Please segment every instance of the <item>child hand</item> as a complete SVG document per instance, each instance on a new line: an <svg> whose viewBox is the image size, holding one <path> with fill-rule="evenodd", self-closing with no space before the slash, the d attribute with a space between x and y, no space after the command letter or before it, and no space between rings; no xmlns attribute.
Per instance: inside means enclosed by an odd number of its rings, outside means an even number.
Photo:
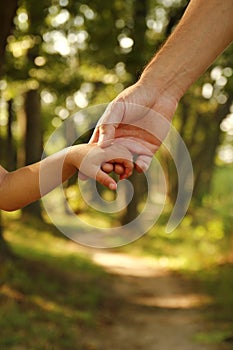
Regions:
<svg viewBox="0 0 233 350"><path fill-rule="evenodd" d="M107 172L103 171L101 167L106 163L110 164L112 163L117 164L124 169L125 178L131 176L133 168L132 154L123 146L119 144L112 144L104 148L102 148L96 144L82 144L71 148L72 164L77 167L82 174L88 177L95 179L100 183L112 190L116 190L117 186L115 180L108 175ZM75 151L76 147L79 147L78 152Z"/></svg>

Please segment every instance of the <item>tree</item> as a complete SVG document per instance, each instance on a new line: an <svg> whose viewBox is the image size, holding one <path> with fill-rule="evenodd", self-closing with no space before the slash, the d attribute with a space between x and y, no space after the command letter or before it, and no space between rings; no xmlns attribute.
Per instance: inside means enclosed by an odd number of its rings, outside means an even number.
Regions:
<svg viewBox="0 0 233 350"><path fill-rule="evenodd" d="M0 78L2 74L2 73L6 43L7 43L7 39L12 30L13 26L13 19L16 13L17 8L18 4L17 0L13 0L7 1L3 0L0 4L0 21L1 25L0 36ZM9 254L9 250L4 240L3 235L3 225L2 214L0 210L0 253L6 255L4 254ZM10 121L9 120L9 125L11 125ZM10 130L9 128L9 132L10 134ZM8 136L10 136L9 133ZM2 141L1 138L0 141Z"/></svg>
<svg viewBox="0 0 233 350"><path fill-rule="evenodd" d="M34 163L41 159L42 149L42 125L40 105L40 98L38 90L29 90L26 92L25 103L26 126L25 143L25 163L26 165ZM41 202L37 201L27 206L23 210L23 212L41 218L41 208L40 203Z"/></svg>
<svg viewBox="0 0 233 350"><path fill-rule="evenodd" d="M1 77L4 59L5 49L7 41L7 39L13 28L13 20L18 6L18 2L17 0L13 0L5 1L7 0L2 0L0 4L0 21L1 25L0 36L0 75Z"/></svg>
<svg viewBox="0 0 233 350"><path fill-rule="evenodd" d="M131 37L134 43L132 49L126 57L125 61L126 63L126 68L130 73L132 78L131 83L133 83L138 79L140 70L144 66L147 49L146 40L145 33L146 35L146 18L148 9L147 8L147 1L138 2L133 2L132 15L132 20L134 21L134 25L131 30ZM143 194L146 192L146 181L145 177L141 174L134 173L130 179L134 189L134 193L133 197L131 201L128 205L121 219L121 223L124 225L136 218L139 213L139 209L138 207L140 203L144 198Z"/></svg>
<svg viewBox="0 0 233 350"><path fill-rule="evenodd" d="M55 0L51 2L45 0L35 3L29 0L21 0L15 20L16 27L13 35L9 36L6 54L6 61L3 78L8 84L8 88L3 93L3 98L7 101L29 96L34 90L41 101L41 116L44 141L61 122L78 109L112 100L122 89L136 81L144 66L174 28L188 3L186 0L169 2L150 0L145 1L117 0L106 2L99 0L92 2L70 0L66 1ZM193 160L195 173L195 196L202 197L210 181L216 153L222 137L219 127L229 108L233 89L231 75L225 76L224 69L232 66L228 49L220 58L186 94L181 101L174 120L174 124L186 142ZM142 188L144 192L143 177L138 176L135 185L135 197L132 207L131 214L136 213L138 204L143 197ZM177 184L174 176L168 176L173 164L164 154L163 159L170 183L169 195L172 201L175 197ZM220 67L222 79L227 85L221 86L212 77L216 64ZM206 98L203 93L207 85L212 85L213 93L210 98ZM130 218L129 206L125 218ZM26 119L30 122L31 108ZM38 135L42 132L39 125ZM37 146L41 147L40 140Z"/></svg>

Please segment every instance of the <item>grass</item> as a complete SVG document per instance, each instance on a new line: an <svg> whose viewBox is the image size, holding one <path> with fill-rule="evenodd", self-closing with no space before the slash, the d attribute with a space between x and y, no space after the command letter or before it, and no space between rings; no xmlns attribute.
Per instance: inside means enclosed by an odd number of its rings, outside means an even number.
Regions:
<svg viewBox="0 0 233 350"><path fill-rule="evenodd" d="M208 326L205 332L203 332L196 334L196 341L206 344L219 344L219 346L225 345L224 349L232 349L233 339L233 263L227 263L225 264L212 266L211 268L201 271L197 274L191 275L192 279L196 282L197 287L203 292L209 295L213 302L205 308L204 312Z"/></svg>
<svg viewBox="0 0 233 350"><path fill-rule="evenodd" d="M51 233L49 227L38 222L30 223L24 223L17 220L10 220L5 236L15 256L0 266L0 328L1 332L0 343L0 349L15 350L23 349L28 350L41 350L88 349L88 340L85 333L98 326L101 308L106 309L111 289L108 277L102 269L91 263L87 257L79 252L75 243Z"/></svg>
<svg viewBox="0 0 233 350"><path fill-rule="evenodd" d="M170 234L166 234L164 228L167 221L167 215L163 215L154 228L147 233L140 239L131 246L127 246L121 249L127 252L133 252L136 254L149 256L157 261L161 265L173 270L178 271L191 280L196 289L200 292L210 296L212 303L207 305L203 311L208 322L208 326L205 333L196 334L196 341L206 344L229 344L229 349L232 349L233 339L233 222L233 198L232 165L217 168L214 176L211 195L207 196L204 200L201 208L196 207L191 209L177 229Z"/></svg>
<svg viewBox="0 0 233 350"><path fill-rule="evenodd" d="M82 253L78 245L67 239L52 226L31 219L23 221L18 212L5 215L5 237L15 256L0 266L0 350L90 350L95 349L88 336L92 330L97 330L104 317L108 317L116 305L111 287L111 278L100 268L95 265ZM154 228L132 244L116 249L116 251L147 256L157 261L157 264L178 271L190 279L197 290L210 296L212 301L203 311L208 325L205 332L196 335L196 341L207 344L221 344L227 341L231 346L233 335L233 300L232 209L232 194L231 167L218 169L214 179L212 195L206 198L203 207L191 209L191 213L186 216L178 228L172 234L166 234L164 228L167 221L167 214L162 216ZM98 216L100 226L105 217Z"/></svg>
<svg viewBox="0 0 233 350"><path fill-rule="evenodd" d="M5 236L14 254L14 258L0 266L0 327L2 336L0 338L0 349L7 350L45 350L49 349L60 350L67 349L84 350L95 349L88 336L91 330L97 331L102 319L111 313L116 303L111 288L111 279L103 270L92 263L87 256L80 252L80 247L66 238L49 225L29 220L23 221L18 217L4 220L7 225ZM132 244L115 250L135 254L145 255L157 260L158 264L177 271L189 278L197 291L211 295L212 304L207 305L203 312L208 321L206 331L196 335L195 340L200 343L209 344L221 344L227 339L231 339L233 320L232 314L233 304L233 264L223 261L222 245L224 236L216 234L214 230L208 233L208 219L205 226L201 221L198 226L188 215L179 228L173 234L167 235L164 231L164 226L161 221L157 227L140 239ZM202 216L207 218L207 212Z"/></svg>

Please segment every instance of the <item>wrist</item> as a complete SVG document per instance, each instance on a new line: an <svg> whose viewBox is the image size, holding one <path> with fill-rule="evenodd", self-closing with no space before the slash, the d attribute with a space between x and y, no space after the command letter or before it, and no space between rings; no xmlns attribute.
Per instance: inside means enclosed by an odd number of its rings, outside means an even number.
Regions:
<svg viewBox="0 0 233 350"><path fill-rule="evenodd" d="M175 68L173 65L171 68L167 65L161 64L159 59L155 59L146 67L142 74L140 80L140 82L149 92L152 88L152 92L154 90L158 96L166 96L178 103L183 95L187 89L191 84L191 79L188 78L188 73L183 69L179 71L179 69L175 70Z"/></svg>
<svg viewBox="0 0 233 350"><path fill-rule="evenodd" d="M63 166L63 176L67 177L66 176L66 174L74 174L79 168L82 160L81 155L79 152L78 147L79 149L81 145L77 145L75 146L71 146L66 149L66 155L64 159Z"/></svg>
<svg viewBox="0 0 233 350"><path fill-rule="evenodd" d="M183 96L183 92L179 85L177 85L175 79L173 81L171 78L167 79L167 74L161 74L156 65L156 67L147 66L138 82L138 84L142 92L140 93L143 95L150 101L149 107L156 111L169 120L173 119L174 114L181 97Z"/></svg>

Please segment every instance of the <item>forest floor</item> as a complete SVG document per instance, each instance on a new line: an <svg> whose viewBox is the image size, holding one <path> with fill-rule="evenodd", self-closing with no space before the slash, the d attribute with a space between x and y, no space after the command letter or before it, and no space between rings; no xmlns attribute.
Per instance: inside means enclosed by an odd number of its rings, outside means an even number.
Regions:
<svg viewBox="0 0 233 350"><path fill-rule="evenodd" d="M85 345L87 349L126 350L166 350L170 349L177 350L212 350L227 349L224 345L220 347L215 345L206 344L202 344L196 340L196 336L200 333L208 329L203 313L203 307L209 301L207 296L193 292L194 288L189 280L176 273L155 265L152 261L141 257L135 257L124 254L97 251L91 254L94 262L100 265L112 276L111 283L112 292L110 304L115 300L115 305L110 305L109 304L109 315L103 315L103 321L93 333L93 335L88 335L89 339Z"/></svg>
<svg viewBox="0 0 233 350"><path fill-rule="evenodd" d="M169 264L169 251L163 250L164 255L143 255L143 250L131 249L100 250L86 248L64 238L56 231L52 232L50 226L38 223L35 231L35 222L16 220L11 220L7 226L5 236L13 255L0 266L0 350L171 350L232 350L233 339L232 328L232 295L233 279L231 262L214 267L209 271L204 263L196 270L194 262L201 260L203 256L198 257L188 256L193 268L189 270L173 264ZM190 246L184 244L177 250L174 239L172 246L173 256L179 258ZM157 245L161 248L160 242L158 238Z"/></svg>

